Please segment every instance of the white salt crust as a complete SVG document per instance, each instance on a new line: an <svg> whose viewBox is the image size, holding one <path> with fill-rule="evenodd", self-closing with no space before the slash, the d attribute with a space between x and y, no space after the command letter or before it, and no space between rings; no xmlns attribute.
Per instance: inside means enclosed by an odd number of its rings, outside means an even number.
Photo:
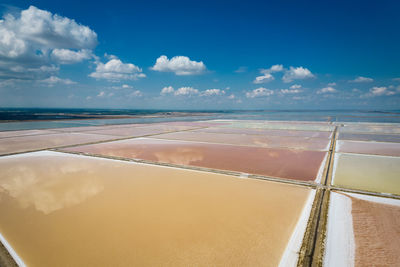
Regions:
<svg viewBox="0 0 400 267"><path fill-rule="evenodd" d="M354 266L355 261L355 245L352 215L352 203L350 198L342 194L332 192L330 195L330 201L327 226L327 238L325 246L325 252L323 266L334 267L340 266L343 267L349 267Z"/></svg>
<svg viewBox="0 0 400 267"><path fill-rule="evenodd" d="M301 247L304 235L307 225L308 221L311 211L315 195L315 190L311 190L308 198L301 213L301 215L293 232L291 237L281 258L280 262L279 267L296 266L297 264L299 252Z"/></svg>

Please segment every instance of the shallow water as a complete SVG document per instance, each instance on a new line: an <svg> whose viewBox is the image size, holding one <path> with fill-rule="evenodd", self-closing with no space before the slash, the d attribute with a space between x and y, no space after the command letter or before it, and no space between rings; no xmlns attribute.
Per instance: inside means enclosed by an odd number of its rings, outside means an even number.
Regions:
<svg viewBox="0 0 400 267"><path fill-rule="evenodd" d="M169 132L186 130L200 128L195 126L173 125L163 125L158 124L154 125L147 125L128 127L108 127L108 129L104 129L91 131L87 131L87 133L91 133L111 135L130 137L130 136L135 137L140 136L157 134Z"/></svg>
<svg viewBox="0 0 400 267"><path fill-rule="evenodd" d="M203 143L172 140L163 140L148 138L139 138L110 142L62 149L65 151L84 152L109 156L148 160L152 161L182 165L187 165L255 174L284 178L309 181L315 180L326 153L321 151L311 151L291 149L280 149L253 147Z"/></svg>
<svg viewBox="0 0 400 267"><path fill-rule="evenodd" d="M369 134L355 133L357 134L349 133L339 133L338 138L341 140L368 141L388 142L396 142L400 143L400 135L390 134Z"/></svg>
<svg viewBox="0 0 400 267"><path fill-rule="evenodd" d="M43 149L51 148L70 145L81 144L100 141L115 139L119 137L115 136L111 136L94 134L74 133L55 133L51 134L41 135L21 136L9 138L4 138L0 139L0 155L5 154L21 152Z"/></svg>
<svg viewBox="0 0 400 267"><path fill-rule="evenodd" d="M110 160L52 152L37 152L0 158L0 214L8 214L0 219L0 232L28 266L181 266L194 265L198 266L227 265L253 266L257 265L274 266L278 264L311 190L309 188L250 179L241 179L231 176Z"/></svg>
<svg viewBox="0 0 400 267"><path fill-rule="evenodd" d="M211 127L209 128L200 129L196 130L193 130L193 132L206 132L215 133L238 134L262 135L269 136L287 136L315 138L325 138L329 139L333 134L329 132L315 131L288 130L264 129L260 129L254 128L255 129L237 128L223 128Z"/></svg>
<svg viewBox="0 0 400 267"><path fill-rule="evenodd" d="M250 135L242 134L222 134L218 133L196 132L186 131L184 132L180 132L170 133L152 136L153 138L157 138L173 140L196 141L215 143L231 144L236 145L244 145L262 147L270 147L275 148L279 147L284 148L291 148L309 150L316 150L327 151L329 148L330 140L326 139L316 138L277 136Z"/></svg>
<svg viewBox="0 0 400 267"><path fill-rule="evenodd" d="M232 121L229 125L223 126L220 127L246 128L255 128L266 129L289 130L295 130L316 131L333 131L335 127L330 125L308 124L304 124L285 122L278 123L270 122L259 123L242 121Z"/></svg>
<svg viewBox="0 0 400 267"><path fill-rule="evenodd" d="M366 133L385 134L400 134L400 124L394 126L390 125L375 125L361 124L357 125L353 124L354 125L345 125L344 127L340 127L339 130L342 133Z"/></svg>
<svg viewBox="0 0 400 267"><path fill-rule="evenodd" d="M46 134L50 134L55 133L54 131L46 130L23 130L19 131L8 131L0 132L0 138L7 138L20 136L37 135Z"/></svg>
<svg viewBox="0 0 400 267"><path fill-rule="evenodd" d="M368 154L378 155L395 156L400 156L400 143L380 142L376 142L366 141L368 142L360 141L356 141L338 140L337 142L336 151L341 152L351 153Z"/></svg>
<svg viewBox="0 0 400 267"><path fill-rule="evenodd" d="M400 195L400 157L381 156L369 155L348 154L336 153L335 158L335 164L334 168L333 185L347 188L377 192L397 194Z"/></svg>

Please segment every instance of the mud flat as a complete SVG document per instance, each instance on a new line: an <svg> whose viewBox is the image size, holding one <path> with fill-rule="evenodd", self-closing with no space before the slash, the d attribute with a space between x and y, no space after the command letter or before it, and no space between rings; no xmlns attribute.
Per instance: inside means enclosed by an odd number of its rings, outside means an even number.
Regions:
<svg viewBox="0 0 400 267"><path fill-rule="evenodd" d="M328 218L328 224L324 266L400 266L400 200L347 193L339 193L333 192L331 195L330 208Z"/></svg>
<svg viewBox="0 0 400 267"><path fill-rule="evenodd" d="M289 149L278 149L240 146L194 142L171 140L167 140L148 138L137 138L132 139L66 148L62 151L80 152L107 156L137 159L181 165L185 165L232 171L306 181L310 181L319 180L327 154L326 152Z"/></svg>
<svg viewBox="0 0 400 267"><path fill-rule="evenodd" d="M296 262L296 257L308 215L306 207L312 202L313 190L305 187L251 179L241 179L233 176L98 158L46 151L0 157L0 214L8 214L0 219L0 232L23 262L29 266L189 266L239 265L244 266L276 266L280 263Z"/></svg>
<svg viewBox="0 0 400 267"><path fill-rule="evenodd" d="M271 136L240 134L226 134L218 133L196 132L186 131L184 132L177 132L158 135L151 137L159 139L194 141L239 145L255 146L259 147L286 148L327 151L329 149L330 139L312 138L303 137Z"/></svg>
<svg viewBox="0 0 400 267"><path fill-rule="evenodd" d="M96 142L105 140L109 140L119 138L115 136L101 135L97 134L75 133L52 133L54 134L39 135L25 136L21 136L10 138L4 138L0 139L0 155L21 152L50 148L62 146L80 144L92 142Z"/></svg>
<svg viewBox="0 0 400 267"><path fill-rule="evenodd" d="M332 185L346 188L383 193L387 193L400 195L400 181L399 177L400 171L400 157L368 155L339 153L335 153L335 161L332 181Z"/></svg>
<svg viewBox="0 0 400 267"><path fill-rule="evenodd" d="M276 136L295 136L299 137L320 138L325 138L330 139L333 133L329 132L315 131L291 130L287 130L267 129L261 129L253 128L255 129L237 128L223 128L211 127L207 128L195 130L192 132L207 132L214 133L237 134L248 134L253 135Z"/></svg>
<svg viewBox="0 0 400 267"><path fill-rule="evenodd" d="M367 154L379 155L394 156L400 156L400 143L381 142L363 141L356 141L338 140L336 147L336 152L350 153Z"/></svg>
<svg viewBox="0 0 400 267"><path fill-rule="evenodd" d="M377 134L353 133L339 133L339 140L347 140L362 141L366 141L387 142L395 142L400 143L400 135L392 134Z"/></svg>

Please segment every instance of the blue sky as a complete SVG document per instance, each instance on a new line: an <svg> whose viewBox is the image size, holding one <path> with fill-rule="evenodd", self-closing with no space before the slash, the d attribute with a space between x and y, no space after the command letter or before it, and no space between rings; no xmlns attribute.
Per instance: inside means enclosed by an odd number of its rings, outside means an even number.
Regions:
<svg viewBox="0 0 400 267"><path fill-rule="evenodd" d="M0 107L52 107L178 109L367 109L400 109L400 1L165 1L30 1L15 0L1 2L0 11L3 17L0 23Z"/></svg>

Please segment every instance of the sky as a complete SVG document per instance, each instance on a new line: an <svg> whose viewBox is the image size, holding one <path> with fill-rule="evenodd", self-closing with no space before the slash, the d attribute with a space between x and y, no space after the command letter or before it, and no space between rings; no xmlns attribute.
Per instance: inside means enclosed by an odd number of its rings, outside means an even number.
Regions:
<svg viewBox="0 0 400 267"><path fill-rule="evenodd" d="M0 1L0 107L32 107L146 109L341 109L387 110L400 110L400 1L300 1L119 1L49 1Z"/></svg>

